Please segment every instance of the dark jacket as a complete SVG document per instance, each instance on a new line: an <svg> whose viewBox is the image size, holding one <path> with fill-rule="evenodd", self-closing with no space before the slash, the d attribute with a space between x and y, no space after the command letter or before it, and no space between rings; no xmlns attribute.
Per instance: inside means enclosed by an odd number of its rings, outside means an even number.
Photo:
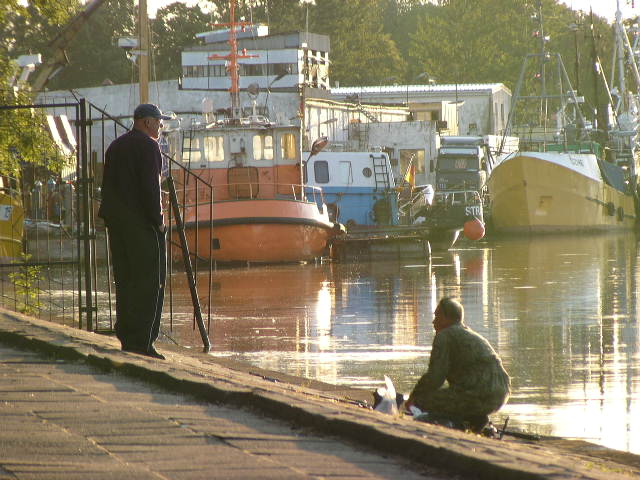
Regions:
<svg viewBox="0 0 640 480"><path fill-rule="evenodd" d="M163 219L161 199L160 176L162 165L162 158L158 143L146 134L136 129L132 129L112 142L108 148L105 155L102 189L102 199L98 215L105 220L107 226L117 224L134 226L139 225L149 225L158 228L163 224Z"/></svg>

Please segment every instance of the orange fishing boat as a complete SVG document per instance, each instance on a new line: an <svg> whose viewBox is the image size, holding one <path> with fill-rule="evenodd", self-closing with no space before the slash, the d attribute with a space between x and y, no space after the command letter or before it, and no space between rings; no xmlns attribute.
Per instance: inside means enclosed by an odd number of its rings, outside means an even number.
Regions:
<svg viewBox="0 0 640 480"><path fill-rule="evenodd" d="M234 1L230 7L231 22L222 26L229 27L230 54L223 56L211 56L227 62L231 80L231 107L216 120L196 125L182 132L182 162L185 170L174 173L184 210L183 219L189 249L201 259L229 262L289 262L311 260L327 253L330 241L341 229L330 220L320 188L307 186L304 181L301 142L301 125L275 124L265 117L256 114L257 90L248 89L253 102L252 113L243 117L239 99L238 59L251 56L237 51L236 27L244 26L245 22L234 23ZM200 181L189 184L187 172L198 175ZM312 153L316 152L324 145L322 141L316 143Z"/></svg>
<svg viewBox="0 0 640 480"><path fill-rule="evenodd" d="M308 260L320 257L327 252L330 239L339 231L339 227L330 221L327 208L324 203L321 189L303 185L301 169L300 128L293 126L275 126L260 118L250 118L240 124L233 122L223 122L192 129L186 137L190 145L182 156L188 171L197 175L202 181L190 188L186 177L180 182L180 173L173 174L182 187L184 210L184 226L190 250L201 258L227 262L288 262Z"/></svg>

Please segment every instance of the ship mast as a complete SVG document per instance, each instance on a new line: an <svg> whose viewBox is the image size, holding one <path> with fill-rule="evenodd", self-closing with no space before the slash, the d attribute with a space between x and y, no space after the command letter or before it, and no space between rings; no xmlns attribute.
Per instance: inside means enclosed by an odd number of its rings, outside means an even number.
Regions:
<svg viewBox="0 0 640 480"><path fill-rule="evenodd" d="M614 26L615 41L610 84L613 86L617 83L615 94L610 93L610 97L614 96L616 101L611 100L613 111L616 121L616 126L611 133L613 137L615 147L619 150L618 154L623 162L627 163L629 170L629 178L633 181L638 173L638 163L640 155L640 98L637 92L640 91L640 75L638 65L637 49L640 39L638 35L637 27L626 28L623 23L619 0L618 0ZM630 74L631 82L635 84L635 93L631 93L625 77L627 70ZM633 34L633 46L629 39L628 33Z"/></svg>
<svg viewBox="0 0 640 480"><path fill-rule="evenodd" d="M235 22L235 8L236 4L235 0L230 0L230 21L226 23L213 24L214 27L229 27L229 33L228 43L230 47L230 52L226 55L222 55L214 54L208 57L208 59L222 59L227 61L227 71L229 72L231 83L229 90L231 98L231 118L236 119L240 117L239 82L239 68L238 59L257 57L257 55L251 55L246 53L246 49L242 49L242 51L238 53L237 40L237 32L236 28L240 27L241 31L245 31L246 26L250 26L253 24L243 21Z"/></svg>

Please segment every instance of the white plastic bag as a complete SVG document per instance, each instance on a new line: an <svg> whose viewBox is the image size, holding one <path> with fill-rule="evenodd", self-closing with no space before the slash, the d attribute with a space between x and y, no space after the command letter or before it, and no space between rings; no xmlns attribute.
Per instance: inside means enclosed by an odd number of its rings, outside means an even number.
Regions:
<svg viewBox="0 0 640 480"><path fill-rule="evenodd" d="M385 375L385 387L378 388L377 392L382 399L378 405L373 409L375 410L384 413L396 416L399 414L396 397L396 390L393 383L389 377Z"/></svg>

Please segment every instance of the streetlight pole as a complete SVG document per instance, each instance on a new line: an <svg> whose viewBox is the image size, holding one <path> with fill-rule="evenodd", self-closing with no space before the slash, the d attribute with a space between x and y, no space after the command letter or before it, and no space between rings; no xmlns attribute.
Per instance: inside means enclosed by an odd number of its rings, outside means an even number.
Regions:
<svg viewBox="0 0 640 480"><path fill-rule="evenodd" d="M148 85L149 81L149 50L148 27L147 0L139 0L139 22L138 20L140 54L138 59L139 63L139 79L140 103L148 103L149 101Z"/></svg>

